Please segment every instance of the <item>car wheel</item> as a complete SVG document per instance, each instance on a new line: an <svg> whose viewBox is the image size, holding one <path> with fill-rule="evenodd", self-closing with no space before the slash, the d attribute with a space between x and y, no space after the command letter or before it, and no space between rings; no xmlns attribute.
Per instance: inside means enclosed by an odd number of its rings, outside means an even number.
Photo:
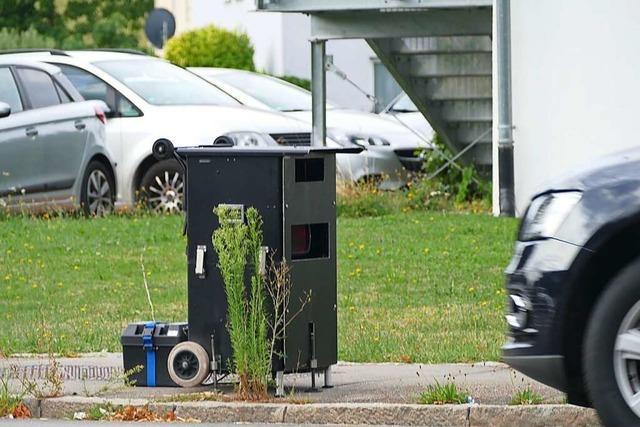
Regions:
<svg viewBox="0 0 640 427"><path fill-rule="evenodd" d="M162 213L177 213L182 211L184 200L184 193L183 170L175 159L161 161L153 165L143 176L140 190L143 203L150 209Z"/></svg>
<svg viewBox="0 0 640 427"><path fill-rule="evenodd" d="M80 199L81 208L86 216L101 216L109 213L113 211L115 198L115 185L111 174L107 167L102 163L98 161L91 161L87 167L83 178Z"/></svg>
<svg viewBox="0 0 640 427"><path fill-rule="evenodd" d="M640 426L640 261L636 261L613 279L600 298L589 321L583 348L585 382L591 399L601 419L606 426Z"/></svg>

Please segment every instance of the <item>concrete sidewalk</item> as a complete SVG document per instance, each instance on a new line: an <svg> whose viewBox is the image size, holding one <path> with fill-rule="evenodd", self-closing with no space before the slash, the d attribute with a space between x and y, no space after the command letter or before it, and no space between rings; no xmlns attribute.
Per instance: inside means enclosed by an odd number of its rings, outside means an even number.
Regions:
<svg viewBox="0 0 640 427"><path fill-rule="evenodd" d="M74 358L57 358L64 381L64 397L31 403L36 414L51 418L67 417L79 410L86 410L92 405L110 402L120 405L151 405L160 411L175 408L177 412L208 422L260 422L337 424L450 425L563 425L598 425L598 420L593 411L562 404L565 398L563 394L523 376L500 363L422 365L418 364L370 364L340 363L334 367L333 376L335 387L317 392L310 391L310 374L285 375L288 397L265 404L255 404L231 402L193 402L184 394L199 391L212 391L211 385L192 389L168 388L121 387L114 379L122 374L122 356L118 353L100 353ZM443 383L451 380L473 397L474 405L416 405L420 392L436 381ZM49 359L40 357L14 357L0 360L0 374L18 373L32 379L45 378ZM506 406L517 391L529 387L544 397L545 405L522 407ZM21 385L15 377L8 382L16 392ZM231 392L234 386L229 382L220 385L221 390ZM323 384L319 376L317 384Z"/></svg>
<svg viewBox="0 0 640 427"><path fill-rule="evenodd" d="M490 362L471 364L441 364L437 365L354 363L341 362L332 369L335 387L314 392L310 391L311 379L309 374L293 374L285 376L285 384L289 393L302 400L321 403L417 403L418 395L431 383L452 381L471 395L476 403L489 404L508 404L514 393L528 386L545 398L545 403L564 403L564 394L530 379L500 363ZM120 353L98 353L75 358L57 358L64 381L64 395L80 395L93 394L105 387L109 381L122 375L122 357ZM0 360L0 376L10 374L13 369L31 379L43 379L48 369L48 359L41 357L15 357ZM200 387L191 389L173 388L147 388L141 387L123 388L111 383L110 390L100 396L124 398L154 398L194 391L212 390L212 387ZM222 390L229 390L232 385L228 382L219 385ZM323 385L322 378L318 375L316 384ZM17 381L12 381L13 386L17 386Z"/></svg>

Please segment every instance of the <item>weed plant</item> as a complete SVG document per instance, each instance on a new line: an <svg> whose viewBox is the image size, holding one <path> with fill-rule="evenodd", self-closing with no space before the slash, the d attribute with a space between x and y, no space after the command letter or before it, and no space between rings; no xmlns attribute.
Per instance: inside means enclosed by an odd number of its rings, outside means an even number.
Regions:
<svg viewBox="0 0 640 427"><path fill-rule="evenodd" d="M266 397L268 375L270 371L270 357L267 333L267 322L264 297L264 280L260 267L262 240L262 221L256 209L251 207L246 211L247 223L235 221L234 213L230 209L219 207L214 211L218 216L220 225L213 234L213 244L219 258L219 266L225 287L228 309L228 328L233 354L233 368L239 379L238 393L242 398L250 400L259 400ZM247 293L244 277L248 266L251 273L250 288Z"/></svg>
<svg viewBox="0 0 640 427"><path fill-rule="evenodd" d="M509 404L512 405L537 405L543 403L544 399L541 395L532 390L530 386L527 386L526 388L518 391L514 394Z"/></svg>
<svg viewBox="0 0 640 427"><path fill-rule="evenodd" d="M438 405L449 404L462 404L467 403L470 396L466 391L460 390L454 382L450 381L445 384L440 384L436 379L435 384L427 386L426 390L419 395L419 404L434 404Z"/></svg>

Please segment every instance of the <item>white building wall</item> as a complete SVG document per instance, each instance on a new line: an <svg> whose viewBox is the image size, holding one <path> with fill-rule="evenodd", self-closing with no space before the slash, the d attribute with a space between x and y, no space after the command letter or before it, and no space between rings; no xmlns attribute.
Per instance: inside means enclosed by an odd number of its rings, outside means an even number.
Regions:
<svg viewBox="0 0 640 427"><path fill-rule="evenodd" d="M514 126L515 174L516 198L518 213L522 214L531 196L550 178L609 153L639 145L640 127L638 100L640 96L640 60L638 39L640 41L640 2L636 0L517 0L511 2L513 117Z"/></svg>
<svg viewBox="0 0 640 427"><path fill-rule="evenodd" d="M193 29L213 24L231 30L241 30L248 34L255 48L254 62L257 68L275 74L283 74L285 67L283 59L283 16L279 14L270 14L253 12L255 5L253 0L191 0L192 4L191 10L192 16L191 22Z"/></svg>

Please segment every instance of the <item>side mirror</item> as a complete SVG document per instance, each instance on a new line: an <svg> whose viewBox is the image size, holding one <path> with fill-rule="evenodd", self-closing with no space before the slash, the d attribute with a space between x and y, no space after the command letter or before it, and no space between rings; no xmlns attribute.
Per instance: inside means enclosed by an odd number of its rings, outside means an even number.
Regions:
<svg viewBox="0 0 640 427"><path fill-rule="evenodd" d="M1 102L0 103L0 118L3 118L9 116L11 113L11 108L8 104Z"/></svg>

